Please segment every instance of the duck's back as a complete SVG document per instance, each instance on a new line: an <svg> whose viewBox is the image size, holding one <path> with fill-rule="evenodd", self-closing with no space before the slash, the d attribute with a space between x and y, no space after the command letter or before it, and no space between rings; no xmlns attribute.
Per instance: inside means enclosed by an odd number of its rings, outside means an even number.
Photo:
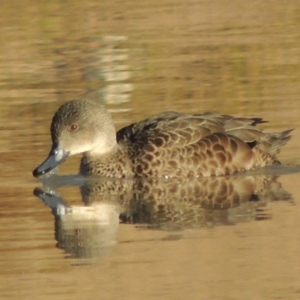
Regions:
<svg viewBox="0 0 300 300"><path fill-rule="evenodd" d="M126 148L133 163L134 172L137 176L154 177L183 176L206 176L225 175L277 163L279 163L275 156L283 145L290 139L289 131L273 134L258 129L254 126L265 121L259 118L236 118L231 116L208 113L192 115L186 115L175 112L165 112L128 126L118 131L117 136L118 143Z"/></svg>

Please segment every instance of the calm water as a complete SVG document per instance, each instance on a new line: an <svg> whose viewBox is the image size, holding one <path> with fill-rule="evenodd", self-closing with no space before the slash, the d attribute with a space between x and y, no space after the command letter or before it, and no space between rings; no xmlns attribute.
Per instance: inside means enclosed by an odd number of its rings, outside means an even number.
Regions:
<svg viewBox="0 0 300 300"><path fill-rule="evenodd" d="M178 1L174 0L158 1L90 1L52 1L46 4L36 1L2 1L0 24L0 108L1 174L0 204L0 299L213 299L300 299L300 293L300 208L299 137L300 131L300 5L299 1L220 1ZM228 182L244 194L238 203L223 199L226 204L222 209L216 209L215 203L203 203L200 198L183 201L184 197L173 192L176 186L191 191L191 182L153 182L149 185L157 187L155 195L141 194L146 203L119 202L115 195L89 193L90 199L83 203L78 185L84 184L80 178L60 176L50 183L37 182L30 173L46 156L50 148L49 125L54 111L65 101L80 97L102 100L113 114L117 128L163 110L177 110L190 113L208 111L245 116L260 116L269 121L263 128L276 131L294 128L292 140L285 146L279 157L285 167L270 170L267 174L254 174ZM60 168L59 175L76 174L80 157L72 157ZM153 197L167 208L163 213L151 205ZM48 193L34 190L37 186L45 189ZM260 200L250 198L254 190ZM115 187L121 182L110 182Z"/></svg>

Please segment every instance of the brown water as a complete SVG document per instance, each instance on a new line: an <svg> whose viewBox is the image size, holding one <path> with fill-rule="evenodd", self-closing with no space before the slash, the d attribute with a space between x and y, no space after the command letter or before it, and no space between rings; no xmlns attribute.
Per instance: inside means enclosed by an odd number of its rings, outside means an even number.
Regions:
<svg viewBox="0 0 300 300"><path fill-rule="evenodd" d="M300 299L300 207L300 176L293 166L299 165L300 103L300 1L250 1L175 1L91 1L2 1L0 24L0 117L1 169L0 198L0 299L252 299ZM33 195L34 187L41 186L30 173L46 156L50 148L49 126L52 115L59 105L70 99L80 97L101 99L112 112L118 128L126 124L164 110L178 110L184 112L212 111L247 116L259 116L270 121L263 128L276 131L294 128L292 140L285 146L279 158L287 167L280 169L277 181L293 199L266 202L267 214L262 218L233 219L230 211L222 222L218 218L193 226L178 228L150 228L144 225L119 223L106 226L112 233L111 242L88 258L76 258L68 248L68 240L58 246L59 237L55 235L55 226L67 226L56 222L58 217L52 214L50 208ZM60 192L66 201L80 210L82 205L78 187L60 187ZM79 157L69 159L60 169L60 175L77 173ZM84 220L79 216L66 230L78 236L77 227ZM81 229L88 231L92 226Z"/></svg>

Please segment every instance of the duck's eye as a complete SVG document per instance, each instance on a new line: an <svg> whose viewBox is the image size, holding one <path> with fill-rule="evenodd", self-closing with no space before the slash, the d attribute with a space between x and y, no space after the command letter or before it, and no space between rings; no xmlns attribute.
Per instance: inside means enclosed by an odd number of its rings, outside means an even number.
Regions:
<svg viewBox="0 0 300 300"><path fill-rule="evenodd" d="M70 130L73 131L77 130L78 126L77 124L73 124L70 126Z"/></svg>

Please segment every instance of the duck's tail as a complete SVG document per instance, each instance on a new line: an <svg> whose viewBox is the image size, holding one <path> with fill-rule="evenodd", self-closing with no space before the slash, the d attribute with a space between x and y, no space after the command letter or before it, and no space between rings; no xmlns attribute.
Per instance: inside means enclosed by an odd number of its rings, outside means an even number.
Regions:
<svg viewBox="0 0 300 300"><path fill-rule="evenodd" d="M263 152L268 153L273 156L274 156L279 153L282 147L291 139L291 135L289 134L294 130L292 129L277 133L273 133L265 132L265 133L261 138L257 140L257 144L254 146L256 147L263 151Z"/></svg>
<svg viewBox="0 0 300 300"><path fill-rule="evenodd" d="M254 167L263 167L275 164L280 164L280 162L275 155L278 154L283 146L291 139L290 132L293 130L287 130L280 133L272 133L266 132L257 140L251 145L249 145L252 149L254 156Z"/></svg>

